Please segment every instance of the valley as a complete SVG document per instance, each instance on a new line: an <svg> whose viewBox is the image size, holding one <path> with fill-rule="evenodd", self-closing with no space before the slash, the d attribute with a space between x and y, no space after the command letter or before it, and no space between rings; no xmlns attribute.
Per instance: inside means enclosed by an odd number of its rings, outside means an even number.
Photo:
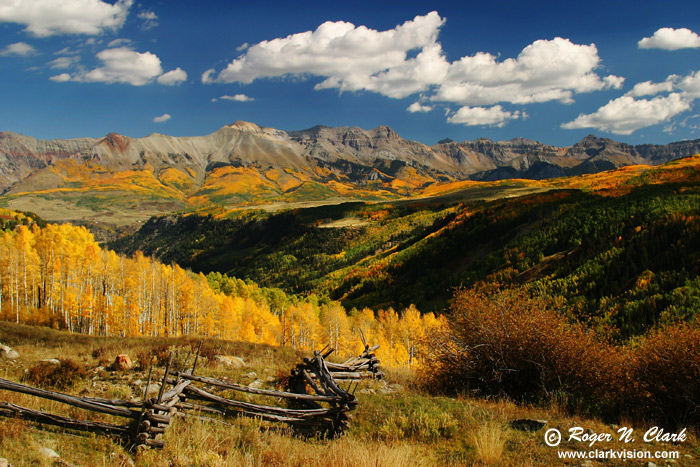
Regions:
<svg viewBox="0 0 700 467"><path fill-rule="evenodd" d="M271 351L285 362L290 352L310 351L328 343L340 357L359 353L359 335L380 346L376 353L392 381L363 385L363 405L369 409L336 448L369 453L386 444L381 456L410 457L423 465L509 462L542 465L556 452L541 445L539 433L522 433L511 425L516 416L546 417L553 425L582 424L602 430L625 419L640 427L650 419L673 426L686 422L695 441L697 417L686 408L696 396L700 289L700 155L674 156L695 150L692 142L662 147L629 147L591 137L570 148L554 149L529 141L455 143L446 141L433 148L403 140L384 126L374 130L318 128L288 133L239 122L216 133L217 144L204 137L182 140L157 135L133 140L122 137L34 145L22 177L17 155L5 179L17 176L0 197L0 314L3 339L34 356L31 341L46 332L66 345L113 347L126 338L133 353L152 345L187 346L191 336L205 337L212 346L241 349L269 370ZM329 445L299 444L288 435L265 431L269 441L285 448L262 449L259 445L245 447L257 460L290 453L317 466ZM200 458L190 447L195 437L213 432L198 424L182 443L166 435L166 450L133 456L138 465ZM496 434L494 459L471 447L486 429ZM114 443L105 452L77 452L80 460L129 455ZM476 410L482 415L467 417L468 438L458 435L456 415ZM232 445L221 451L222 460L244 455ZM164 155L165 141L177 152L187 143L191 153ZM691 466L697 453L693 444L682 450ZM204 155L206 144L231 147ZM17 367L0 360L6 374L16 375ZM15 458L25 459L16 445L6 445ZM238 434L261 426L239 423ZM84 357L79 364L90 370L97 363ZM502 363L513 370L512 377L502 373ZM10 425L0 420L0 431L9 433Z"/></svg>

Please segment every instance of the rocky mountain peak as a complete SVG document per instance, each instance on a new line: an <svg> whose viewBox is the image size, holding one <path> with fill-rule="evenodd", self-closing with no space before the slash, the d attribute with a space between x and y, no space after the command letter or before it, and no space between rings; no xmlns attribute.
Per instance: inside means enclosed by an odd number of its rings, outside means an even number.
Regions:
<svg viewBox="0 0 700 467"><path fill-rule="evenodd" d="M519 138L514 138L506 141L502 141L498 143L505 144L515 146L541 146L544 144L540 142L521 137L517 137Z"/></svg>
<svg viewBox="0 0 700 467"><path fill-rule="evenodd" d="M393 129L389 127L384 125L380 125L369 132L377 137L395 140L402 139Z"/></svg>
<svg viewBox="0 0 700 467"><path fill-rule="evenodd" d="M234 123L226 126L228 128L235 129L240 131L256 133L261 131L262 129L260 126L254 123L240 120L239 120Z"/></svg>
<svg viewBox="0 0 700 467"><path fill-rule="evenodd" d="M112 132L105 136L98 144L105 144L110 150L118 152L125 152L130 142L130 138L120 135L116 133Z"/></svg>
<svg viewBox="0 0 700 467"><path fill-rule="evenodd" d="M417 167L423 176L445 180L524 177L529 178L545 178L557 171L577 169L582 174L630 164L650 163L659 164L680 157L700 153L700 141L676 143L663 146L649 145L633 146L590 135L572 147L560 148L523 138L495 142L486 138L460 142L445 139L430 147L405 139L388 126L382 125L370 130L350 126L332 127L320 125L304 130L287 132L239 120L208 135L188 137L173 137L157 134L142 138L131 138L111 132L102 139L83 138L68 140L40 140L10 132L0 133L0 191L15 184L18 191L23 189L22 181L36 172L63 159L72 159L80 163L86 159L97 158L112 170L127 170L133 167L153 167L156 173L167 168L184 169L201 184L210 169L224 165L244 166L260 170L264 168L291 169L312 179L318 178L321 171L315 170L318 165L342 178L348 177L353 180L367 176L376 168L395 177L398 168L407 165ZM27 186L41 178L43 186L57 181L50 174L45 177L32 177ZM608 165L591 164L599 159ZM579 170L575 167L588 164Z"/></svg>

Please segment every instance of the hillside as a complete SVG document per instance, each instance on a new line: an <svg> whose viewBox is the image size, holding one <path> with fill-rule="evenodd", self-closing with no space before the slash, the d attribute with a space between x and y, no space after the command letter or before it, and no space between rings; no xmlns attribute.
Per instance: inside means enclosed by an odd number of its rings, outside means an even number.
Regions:
<svg viewBox="0 0 700 467"><path fill-rule="evenodd" d="M376 203L352 203L274 213L262 211L219 211L203 215L154 217L135 234L111 243L116 250L129 253L137 250L203 272L218 271L295 293L327 295L349 307L405 307L412 303L423 311L443 310L455 287L479 284L527 286L538 293L561 298L573 315L593 326L609 327L622 338L642 333L657 322L693 319L697 312L692 305L700 293L697 277L700 267L698 236L700 205L700 157L696 156L653 168L636 166L605 173L547 181L549 191L510 198L502 193L490 202L473 196L474 187L420 200Z"/></svg>
<svg viewBox="0 0 700 467"><path fill-rule="evenodd" d="M132 453L110 438L99 436L78 436L68 430L39 428L34 423L0 418L0 453L13 465L111 465L115 466L258 465L333 467L480 465L501 461L501 465L558 465L557 450L542 443L543 431L530 432L515 428L511 421L520 419L547 420L549 426L566 430L572 426L583 426L597 433L614 433L614 427L583 416L566 414L555 408L522 407L509 402L427 395L416 387L413 373L389 369L386 381L363 381L356 392L359 404L346 436L337 440L299 439L283 429L264 429L269 425L255 420L229 420L234 426L180 418L164 433L165 447ZM34 374L41 367L40 360L54 358L72 362L84 375L60 381L68 386L60 389L45 381L42 387L63 392L105 398L140 398L148 372L137 363L130 372L110 372L104 366L118 354L131 355L133 359L159 357L154 373L163 374L162 356L172 349L180 359L199 341L189 338L100 338L42 328L0 322L0 331L4 343L17 350L21 357L12 361L0 359L0 368L4 377L19 382L25 369ZM202 359L196 373L248 384L257 376L273 381L265 384L273 386L305 353L292 350L242 342L206 339L203 348L208 355L215 351L242 358L247 366L241 369L226 368L212 360ZM597 445L609 449L680 450L681 465L698 465L698 452L693 439L678 446L660 442L624 444L616 441ZM93 418L95 414L24 395L3 391L3 400L22 406L47 410L69 416ZM43 454L42 448L55 450L62 460L55 463ZM605 465L620 466L630 463L612 460ZM635 431L645 431L645 425L634 424ZM582 449L587 446L569 445L569 449Z"/></svg>
<svg viewBox="0 0 700 467"><path fill-rule="evenodd" d="M596 174L550 180L538 187L528 182L451 182L421 199L368 203L359 201L278 211L207 208L195 213L152 218L140 231L113 244L122 250L139 249L163 258L160 262L137 252L129 258L101 248L85 228L45 223L34 214L1 210L0 270L0 337L21 355L15 359L0 358L2 377L88 397L129 400L142 398L149 362L162 374L166 354L172 350L180 361L204 338L204 358L196 374L271 389L282 384L292 363L328 342L339 362L359 351L358 332L382 346L377 352L388 379L360 382L356 392L359 404L345 437L335 440L302 439L260 420L227 420L232 425L177 418L164 434L165 448L131 452L109 439L37 428L33 423L0 418L0 453L16 465L47 465L42 448L54 449L64 464L95 465L457 465L560 465L558 450L543 443L544 429L526 427L545 419L546 429L580 427L595 433L612 433L612 440L595 445L600 449L678 451L680 465L698 465L697 414L698 349L697 304L700 299L700 155L653 167L636 165ZM673 444L637 439L625 444L614 435L622 424L640 433L662 422L665 429L687 430L688 441ZM5 390L4 402L81 419L85 413ZM215 273L204 276L190 272L174 262L200 270L209 268L283 287L284 291ZM132 371L111 371L106 365L123 352L139 363ZM242 358L248 366L233 370L211 358L218 353ZM574 452L590 448L567 440L560 448ZM427 311L444 308L450 298L450 312L438 317ZM453 285L477 286L454 294ZM605 465L628 465L629 461L612 460ZM59 365L40 361L58 357ZM515 284L520 290L497 291ZM329 298L341 299L347 311ZM376 310L351 308L367 304Z"/></svg>
<svg viewBox="0 0 700 467"><path fill-rule="evenodd" d="M558 148L522 138L498 142L482 139L460 142L444 140L432 146L405 139L385 125L367 131L359 128L318 126L305 130L288 132L240 121L204 136L180 137L154 134L141 138L132 138L112 133L100 139L40 140L10 132L0 132L0 207L35 211L47 220L131 225L155 215L195 210L205 206L269 206L274 203L319 202L323 203L353 200L386 200L428 195L465 180L492 181L517 178L536 180L598 172L632 164L656 165L700 152L700 140L675 143L663 146L650 145L632 146L590 136L570 147Z"/></svg>

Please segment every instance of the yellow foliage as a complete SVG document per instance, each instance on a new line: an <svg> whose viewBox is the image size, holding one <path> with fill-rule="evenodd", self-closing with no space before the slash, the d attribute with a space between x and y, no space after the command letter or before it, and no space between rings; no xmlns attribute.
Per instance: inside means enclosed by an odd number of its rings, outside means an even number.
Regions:
<svg viewBox="0 0 700 467"><path fill-rule="evenodd" d="M334 303L321 306L312 300L291 304L283 293L273 302L260 298L258 286L239 281L235 294L225 295L212 289L205 276L185 271L177 265L165 265L138 252L130 259L100 248L89 231L83 227L50 224L43 228L20 225L13 231L5 231L0 234L0 318L21 323L48 325L88 334L114 336L168 336L195 335L317 350L328 344L342 357L357 355L364 351L361 336L371 345L380 344L378 355L383 365L412 367L420 364L424 337L445 327L444 318L437 318L432 314L421 315L414 305L398 313L392 309L375 312L366 308L349 316L341 305Z"/></svg>
<svg viewBox="0 0 700 467"><path fill-rule="evenodd" d="M169 167L159 173L158 178L163 184L184 192L191 190L194 185L194 178L178 169L171 167Z"/></svg>

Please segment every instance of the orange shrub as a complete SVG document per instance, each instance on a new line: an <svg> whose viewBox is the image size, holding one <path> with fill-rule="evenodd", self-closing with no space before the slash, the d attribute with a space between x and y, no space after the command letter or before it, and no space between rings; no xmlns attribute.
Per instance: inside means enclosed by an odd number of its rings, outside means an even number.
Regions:
<svg viewBox="0 0 700 467"><path fill-rule="evenodd" d="M553 395L562 396L570 403L569 409L599 415L609 420L628 415L639 421L654 422L674 429L683 426L698 426L700 422L700 322L670 324L655 330L635 342L622 345L612 345L599 339L583 326L571 324L546 301L532 298L521 290L481 291L461 289L457 292L452 303L448 330L431 334L425 363L421 368L425 383L430 390L449 393L468 393L483 397L507 397L518 401L531 402L545 401Z"/></svg>
<svg viewBox="0 0 700 467"><path fill-rule="evenodd" d="M683 323L665 326L652 332L643 339L638 347L631 351L634 363L633 376L636 391L630 403L639 417L656 420L675 427L700 424L700 323L692 324Z"/></svg>
<svg viewBox="0 0 700 467"><path fill-rule="evenodd" d="M624 387L625 370L621 350L595 338L591 332L578 325L572 325L544 300L531 298L524 291L512 290L497 292L489 296L474 290L461 289L457 292L451 305L450 330L435 336L423 371L429 387L445 392L469 392L483 397L504 396L520 401L542 401L562 392L568 395L570 401L597 412L610 413L615 411L620 392Z"/></svg>
<svg viewBox="0 0 700 467"><path fill-rule="evenodd" d="M58 365L48 362L40 362L30 367L24 375L23 380L27 383L36 386L63 389L72 387L79 381L88 377L86 367L68 358L60 358Z"/></svg>

